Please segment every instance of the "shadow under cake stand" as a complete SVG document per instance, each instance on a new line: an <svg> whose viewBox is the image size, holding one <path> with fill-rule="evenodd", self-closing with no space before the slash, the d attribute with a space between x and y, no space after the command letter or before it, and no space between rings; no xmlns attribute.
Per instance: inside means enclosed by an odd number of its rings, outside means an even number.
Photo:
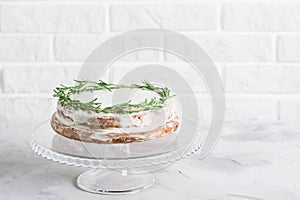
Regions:
<svg viewBox="0 0 300 200"><path fill-rule="evenodd" d="M31 140L31 146L33 151L45 158L65 164L83 167L92 168L77 177L77 186L86 191L94 193L109 194L134 193L150 187L154 184L155 180L152 174L155 171L167 166L172 163L193 153L201 147L201 139L200 134L184 134L190 131L188 127L195 127L195 124L192 125L190 121L185 120L186 127L180 128L177 132L164 136L161 138L143 142L139 142L124 144L99 144L87 143L66 138L55 133L52 129L50 124L50 120L47 120L34 129Z"/></svg>

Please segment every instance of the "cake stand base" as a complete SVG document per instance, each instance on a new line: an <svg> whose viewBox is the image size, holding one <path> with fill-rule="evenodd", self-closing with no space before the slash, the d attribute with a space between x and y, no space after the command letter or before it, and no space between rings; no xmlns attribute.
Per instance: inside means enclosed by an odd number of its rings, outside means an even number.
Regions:
<svg viewBox="0 0 300 200"><path fill-rule="evenodd" d="M154 184L155 180L151 173L139 174L135 174L129 173L125 170L121 171L116 170L94 169L85 172L78 176L77 181L77 186L81 189L85 191L93 193L106 194L115 194L134 193L138 192L150 187Z"/></svg>

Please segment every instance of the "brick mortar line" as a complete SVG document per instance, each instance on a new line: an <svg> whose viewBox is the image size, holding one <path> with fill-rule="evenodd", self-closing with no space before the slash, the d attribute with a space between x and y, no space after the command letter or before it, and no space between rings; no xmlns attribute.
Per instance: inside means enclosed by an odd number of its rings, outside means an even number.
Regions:
<svg viewBox="0 0 300 200"><path fill-rule="evenodd" d="M52 65L61 66L80 65L84 62L82 61L75 62L69 61L64 62L62 61L44 62L1 62L0 60L0 65L5 66L23 67L30 66L34 67L43 66L48 67L46 66L52 67Z"/></svg>
<svg viewBox="0 0 300 200"><path fill-rule="evenodd" d="M296 99L300 98L300 93L285 93L287 94L281 93L234 93L228 92L224 94L226 97L235 98L251 98L255 97L260 98L270 98L277 97L283 99L298 98ZM52 96L52 92L46 93L48 92L40 92L42 93L36 92L32 93L28 92L29 93L24 92L16 93L10 92L8 93L4 92L0 92L0 98L7 97L34 97L39 96L44 97L48 97L55 98L53 97ZM209 97L210 95L206 92L195 92L196 95L199 95L205 97ZM183 96L184 95L189 93L183 92Z"/></svg>
<svg viewBox="0 0 300 200"><path fill-rule="evenodd" d="M1 4L0 5L0 32L1 34L3 27L2 29L3 21L3 8Z"/></svg>
<svg viewBox="0 0 300 200"><path fill-rule="evenodd" d="M281 111L281 103L279 99L277 99L276 106L276 107L277 120L282 120L282 117L281 114L282 116Z"/></svg>
<svg viewBox="0 0 300 200"><path fill-rule="evenodd" d="M254 65L261 66L298 66L300 63L300 62L285 62L275 61L277 62L272 61L270 62L225 62L221 63L223 62L219 63L223 65L240 66L250 66Z"/></svg>
<svg viewBox="0 0 300 200"><path fill-rule="evenodd" d="M287 36L291 35L294 36L300 36L300 31L278 31L274 30L266 31L258 31L260 30L254 31L232 31L224 29L219 30L217 29L213 30L209 29L203 30L205 29L200 29L198 30L174 30L177 32L184 34L190 34L192 35L197 34L204 35L209 34L208 36L212 35L215 36L221 35L219 36L226 35L224 36L233 35L243 35L248 36L246 35L253 36L261 36L259 35L266 36L280 35ZM123 31L111 31L111 33L121 33L125 31ZM69 33L64 33L67 34Z"/></svg>
<svg viewBox="0 0 300 200"><path fill-rule="evenodd" d="M95 33L89 32L91 33L77 32L78 33L72 32L51 32L0 32L0 36L24 36L29 37L27 36L34 37L32 36L41 37L57 37L66 36L70 36L93 37L97 36L102 37L106 36L108 37L110 36L111 38L111 34L118 34L116 33L109 33L103 32Z"/></svg>
<svg viewBox="0 0 300 200"><path fill-rule="evenodd" d="M274 35L272 38L272 49L271 60L274 62L278 62L278 58L277 60L278 54L278 47L277 42L278 44L277 39L278 39L277 35Z"/></svg>
<svg viewBox="0 0 300 200"><path fill-rule="evenodd" d="M218 0L217 9L217 27L216 27L218 32L222 31L223 27L223 19L222 21L223 17L223 2L220 0Z"/></svg>
<svg viewBox="0 0 300 200"><path fill-rule="evenodd" d="M104 7L104 19L105 23L104 28L104 32L107 32L105 33L110 34L111 32L111 26L110 21L111 23L111 18L110 13L111 15L110 10L110 6L109 4L105 4Z"/></svg>
<svg viewBox="0 0 300 200"><path fill-rule="evenodd" d="M172 5L177 4L213 4L217 2L219 0L208 0L204 1L192 0L184 0L186 1L178 0L169 1L163 0L164 1L159 0L155 1L151 0L143 0L139 1L131 0L124 1L120 0L111 0L113 1L105 0L99 0L101 1L93 0L88 0L84 2L83 2L79 0L70 1L66 0L58 1L45 1L41 0L37 1L31 0L33 1L14 1L14 0L9 2L7 1L0 1L0 5L36 5L37 2L42 4L39 5L60 5L64 4L68 5L100 5L104 3L108 3L111 5L122 5L126 4L131 5L131 4L136 5L151 4L155 5L170 4Z"/></svg>
<svg viewBox="0 0 300 200"><path fill-rule="evenodd" d="M0 99L3 98L14 98L16 97L20 98L18 97L29 98L35 97L42 98L55 98L51 96L53 94L47 93L0 93Z"/></svg>
<svg viewBox="0 0 300 200"><path fill-rule="evenodd" d="M55 61L56 59L54 51L54 47L55 39L54 41L55 37L53 36L49 38L49 51L48 55L49 53L48 58L50 62L52 61Z"/></svg>
<svg viewBox="0 0 300 200"><path fill-rule="evenodd" d="M10 62L6 61L2 62L0 60L0 65L4 65L11 66L11 65L16 66L23 66L30 65L34 66L43 65L79 65L83 64L84 60L80 61L63 61L53 60L55 61L43 62L34 62L36 61L29 62L31 61L27 62L10 61ZM300 63L300 61L296 62L276 62L272 61L264 62L252 62L248 61L242 62L231 62L225 61L227 62L216 61L212 61L218 65L245 66L257 65L262 66L274 66L272 65L280 66L285 65L294 66L298 66ZM154 61L121 61L117 64L122 65L143 64L157 63L159 62L163 64L171 64L176 66L184 64L186 64L186 62L166 61L156 60L152 60ZM94 63L97 64L97 63L98 62Z"/></svg>
<svg viewBox="0 0 300 200"><path fill-rule="evenodd" d="M300 36L300 31L296 32L290 31L285 32L275 31L271 31L265 32L267 31L227 31L223 29L221 30L212 30L206 29L208 30L174 30L177 32L183 34L194 36L248 36ZM106 32L92 33L94 32L0 32L0 36L46 36L50 37L55 36L55 37L68 36L80 36L85 37L83 36L89 37L93 36L106 37L104 36L110 37L113 35L119 34L125 31L114 31L110 30Z"/></svg>
<svg viewBox="0 0 300 200"><path fill-rule="evenodd" d="M186 1L178 0L169 1L165 0L153 0L140 0L142 1L128 0L124 1L120 0L99 0L101 1L93 0L88 0L84 2L77 0L69 1L71 0L54 1L48 2L50 1L40 0L28 0L24 1L13 0L9 1L0 1L0 4L7 5L20 5L24 4L24 5L40 3L45 4L59 4L57 5L64 4L95 4L107 3L114 4L172 4L177 3L175 4L180 4L199 3L197 4L203 3L201 4L214 3L218 1L219 0L208 0L204 1L192 0L184 0ZM272 0L266 1L262 3L261 1L257 0L242 0L244 1L236 0L222 0L223 3L230 4L234 3L235 4L287 4L285 3L299 4L299 2L294 0Z"/></svg>
<svg viewBox="0 0 300 200"><path fill-rule="evenodd" d="M5 88L4 81L4 77L2 68L0 68L0 94L4 92Z"/></svg>

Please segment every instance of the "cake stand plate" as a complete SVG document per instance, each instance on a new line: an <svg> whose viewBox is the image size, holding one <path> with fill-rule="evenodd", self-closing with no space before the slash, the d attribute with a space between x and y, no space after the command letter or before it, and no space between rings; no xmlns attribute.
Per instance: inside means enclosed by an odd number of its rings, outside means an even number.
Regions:
<svg viewBox="0 0 300 200"><path fill-rule="evenodd" d="M202 143L199 131L194 134L183 134L183 130L192 133L190 128L197 126L186 120L178 131L165 136L161 138L147 141L124 144L96 144L83 142L66 138L54 132L51 127L49 119L34 129L31 140L31 146L33 151L45 158L65 164L91 168L77 177L77 186L81 189L92 193L109 194L115 194L132 193L140 191L150 187L154 184L155 180L152 173L169 165L180 159L192 154L200 148Z"/></svg>

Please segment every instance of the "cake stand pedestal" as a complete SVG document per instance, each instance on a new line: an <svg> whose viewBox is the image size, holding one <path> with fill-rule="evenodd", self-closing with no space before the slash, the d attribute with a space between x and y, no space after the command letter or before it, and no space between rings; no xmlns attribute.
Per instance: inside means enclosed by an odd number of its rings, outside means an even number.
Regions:
<svg viewBox="0 0 300 200"><path fill-rule="evenodd" d="M134 174L130 173L126 170L121 171L115 170L108 170L94 169L85 172L78 176L77 181L77 186L82 189L89 192L96 193L108 194L131 193L135 193L150 187L154 184L155 180L151 173L139 174Z"/></svg>
<svg viewBox="0 0 300 200"><path fill-rule="evenodd" d="M86 143L66 138L55 133L50 126L50 120L47 120L34 129L31 140L31 146L33 151L45 158L65 164L89 168L91 169L79 175L77 179L77 187L88 192L104 194L112 194L135 193L150 187L154 184L155 180L152 173L175 162L175 161L185 157L197 151L201 146L201 140L200 133L191 138L178 132L167 135L161 138L143 142L124 144L98 144Z"/></svg>

